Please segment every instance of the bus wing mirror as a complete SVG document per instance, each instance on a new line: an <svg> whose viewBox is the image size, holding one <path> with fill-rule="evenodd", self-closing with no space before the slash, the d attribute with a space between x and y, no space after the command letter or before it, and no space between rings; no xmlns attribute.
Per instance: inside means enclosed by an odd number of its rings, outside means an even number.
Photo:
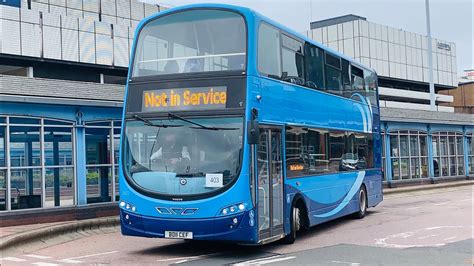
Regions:
<svg viewBox="0 0 474 266"><path fill-rule="evenodd" d="M253 144L258 144L259 142L259 135L260 133L259 122L255 120L251 120L253 121L248 121L247 126L247 138L248 144L252 145Z"/></svg>

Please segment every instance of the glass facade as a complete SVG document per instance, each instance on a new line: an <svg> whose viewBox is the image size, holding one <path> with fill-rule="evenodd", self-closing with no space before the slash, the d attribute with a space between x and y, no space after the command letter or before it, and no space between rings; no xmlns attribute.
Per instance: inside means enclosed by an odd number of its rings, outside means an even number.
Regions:
<svg viewBox="0 0 474 266"><path fill-rule="evenodd" d="M391 168L392 180L405 180L427 178L428 176L428 165L427 134L419 131L389 131L390 145ZM384 151L383 161L385 166L385 153Z"/></svg>
<svg viewBox="0 0 474 266"><path fill-rule="evenodd" d="M75 205L75 172L73 123L68 121L62 121L39 118L15 117L11 116L0 118L0 210L8 210L8 198L11 210L60 206Z"/></svg>
<svg viewBox="0 0 474 266"><path fill-rule="evenodd" d="M121 122L117 121L106 121L104 122L96 122L86 123L86 164L87 204L91 203L108 202L117 200L118 192L118 163L119 149Z"/></svg>
<svg viewBox="0 0 474 266"><path fill-rule="evenodd" d="M469 174L472 175L474 175L474 133L468 133L466 138L467 140L467 148L468 166Z"/></svg>
<svg viewBox="0 0 474 266"><path fill-rule="evenodd" d="M464 160L463 137L462 133L450 132L437 132L432 134L433 159L434 175L436 177L461 176L464 175Z"/></svg>

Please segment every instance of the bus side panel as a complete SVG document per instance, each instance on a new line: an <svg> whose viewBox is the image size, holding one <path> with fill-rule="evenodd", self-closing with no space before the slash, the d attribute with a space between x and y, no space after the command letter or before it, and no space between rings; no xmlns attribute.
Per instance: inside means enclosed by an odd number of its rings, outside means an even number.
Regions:
<svg viewBox="0 0 474 266"><path fill-rule="evenodd" d="M363 183L366 187L369 199L369 207L375 206L382 200L380 174L380 170L373 169L365 171L355 172L340 173L328 175L287 179L287 186L288 196L292 201L296 194L302 195L308 208L309 221L311 226L341 217L358 211L358 192Z"/></svg>

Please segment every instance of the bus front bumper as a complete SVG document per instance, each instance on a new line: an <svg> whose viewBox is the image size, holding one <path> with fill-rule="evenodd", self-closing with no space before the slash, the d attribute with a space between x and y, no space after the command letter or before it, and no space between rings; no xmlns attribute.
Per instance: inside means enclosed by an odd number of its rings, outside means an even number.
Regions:
<svg viewBox="0 0 474 266"><path fill-rule="evenodd" d="M256 222L251 223L248 211L238 214L221 217L193 219L189 218L176 219L170 218L155 217L143 216L138 214L120 210L121 226L121 230L123 235L147 237L165 238L165 231L193 232L193 240L236 241L242 243L254 243L257 241L256 236ZM238 219L236 224L234 218Z"/></svg>

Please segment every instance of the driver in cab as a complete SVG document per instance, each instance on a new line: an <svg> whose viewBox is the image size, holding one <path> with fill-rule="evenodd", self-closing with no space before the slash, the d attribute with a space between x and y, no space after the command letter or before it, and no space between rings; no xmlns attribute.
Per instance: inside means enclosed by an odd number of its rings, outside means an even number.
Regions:
<svg viewBox="0 0 474 266"><path fill-rule="evenodd" d="M171 162L173 165L181 161L181 159L186 159L190 160L190 154L187 146L183 145L183 143L177 141L177 136L174 134L166 135L165 140L159 149L151 155L150 160L154 161L162 159Z"/></svg>

